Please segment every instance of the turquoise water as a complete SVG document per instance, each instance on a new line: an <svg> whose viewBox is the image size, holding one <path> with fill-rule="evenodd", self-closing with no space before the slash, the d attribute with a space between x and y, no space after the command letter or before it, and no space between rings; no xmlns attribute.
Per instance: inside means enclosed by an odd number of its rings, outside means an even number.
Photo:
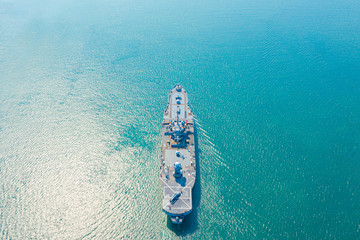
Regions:
<svg viewBox="0 0 360 240"><path fill-rule="evenodd" d="M175 239L179 238L204 239L360 239L360 2L356 0L305 1L230 1L201 0L187 1L72 1L0 1L0 239ZM181 226L173 226L161 210L161 190L158 178L161 132L161 120L169 92L175 83L180 83L187 89L197 124L199 173L194 195L194 209Z"/></svg>

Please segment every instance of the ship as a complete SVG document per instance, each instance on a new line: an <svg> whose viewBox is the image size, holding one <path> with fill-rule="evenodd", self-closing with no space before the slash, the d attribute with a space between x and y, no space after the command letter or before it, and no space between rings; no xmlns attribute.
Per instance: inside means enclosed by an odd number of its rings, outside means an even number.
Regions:
<svg viewBox="0 0 360 240"><path fill-rule="evenodd" d="M192 191L196 178L196 158L193 114L189 105L189 100L186 90L178 83L171 91L169 95L168 104L164 113L162 124L162 134L160 164L160 180L163 191L162 202L162 210L168 215L174 224L181 224L186 216L193 210L192 199Z"/></svg>

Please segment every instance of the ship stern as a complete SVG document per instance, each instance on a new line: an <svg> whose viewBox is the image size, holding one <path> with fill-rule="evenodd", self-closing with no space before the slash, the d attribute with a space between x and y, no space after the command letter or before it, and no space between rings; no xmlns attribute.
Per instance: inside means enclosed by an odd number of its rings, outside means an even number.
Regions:
<svg viewBox="0 0 360 240"><path fill-rule="evenodd" d="M183 222L184 216L170 216L170 218L173 224L181 224Z"/></svg>

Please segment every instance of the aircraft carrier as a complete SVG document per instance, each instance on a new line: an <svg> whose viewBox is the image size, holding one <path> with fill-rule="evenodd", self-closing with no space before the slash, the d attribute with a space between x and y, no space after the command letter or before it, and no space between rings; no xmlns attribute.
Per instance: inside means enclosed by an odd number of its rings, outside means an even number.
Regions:
<svg viewBox="0 0 360 240"><path fill-rule="evenodd" d="M192 189L194 185L196 177L195 144L193 114L189 106L187 93L181 85L177 84L170 92L168 104L163 117L162 128L160 179L161 185L163 189L163 195L162 208L165 213L169 215L172 222L176 224L182 223L184 217L192 211Z"/></svg>

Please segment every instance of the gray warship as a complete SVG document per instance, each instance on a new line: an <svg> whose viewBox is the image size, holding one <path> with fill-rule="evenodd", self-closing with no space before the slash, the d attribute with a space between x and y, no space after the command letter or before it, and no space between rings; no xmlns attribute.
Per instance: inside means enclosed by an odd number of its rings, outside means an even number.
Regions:
<svg viewBox="0 0 360 240"><path fill-rule="evenodd" d="M161 185L163 189L163 193L162 208L164 212L170 216L171 221L175 224L179 224L183 222L184 217L192 211L192 189L194 185L196 177L195 144L193 114L189 106L187 93L181 85L177 84L171 91L169 97L168 104L163 117L162 130L160 178Z"/></svg>

